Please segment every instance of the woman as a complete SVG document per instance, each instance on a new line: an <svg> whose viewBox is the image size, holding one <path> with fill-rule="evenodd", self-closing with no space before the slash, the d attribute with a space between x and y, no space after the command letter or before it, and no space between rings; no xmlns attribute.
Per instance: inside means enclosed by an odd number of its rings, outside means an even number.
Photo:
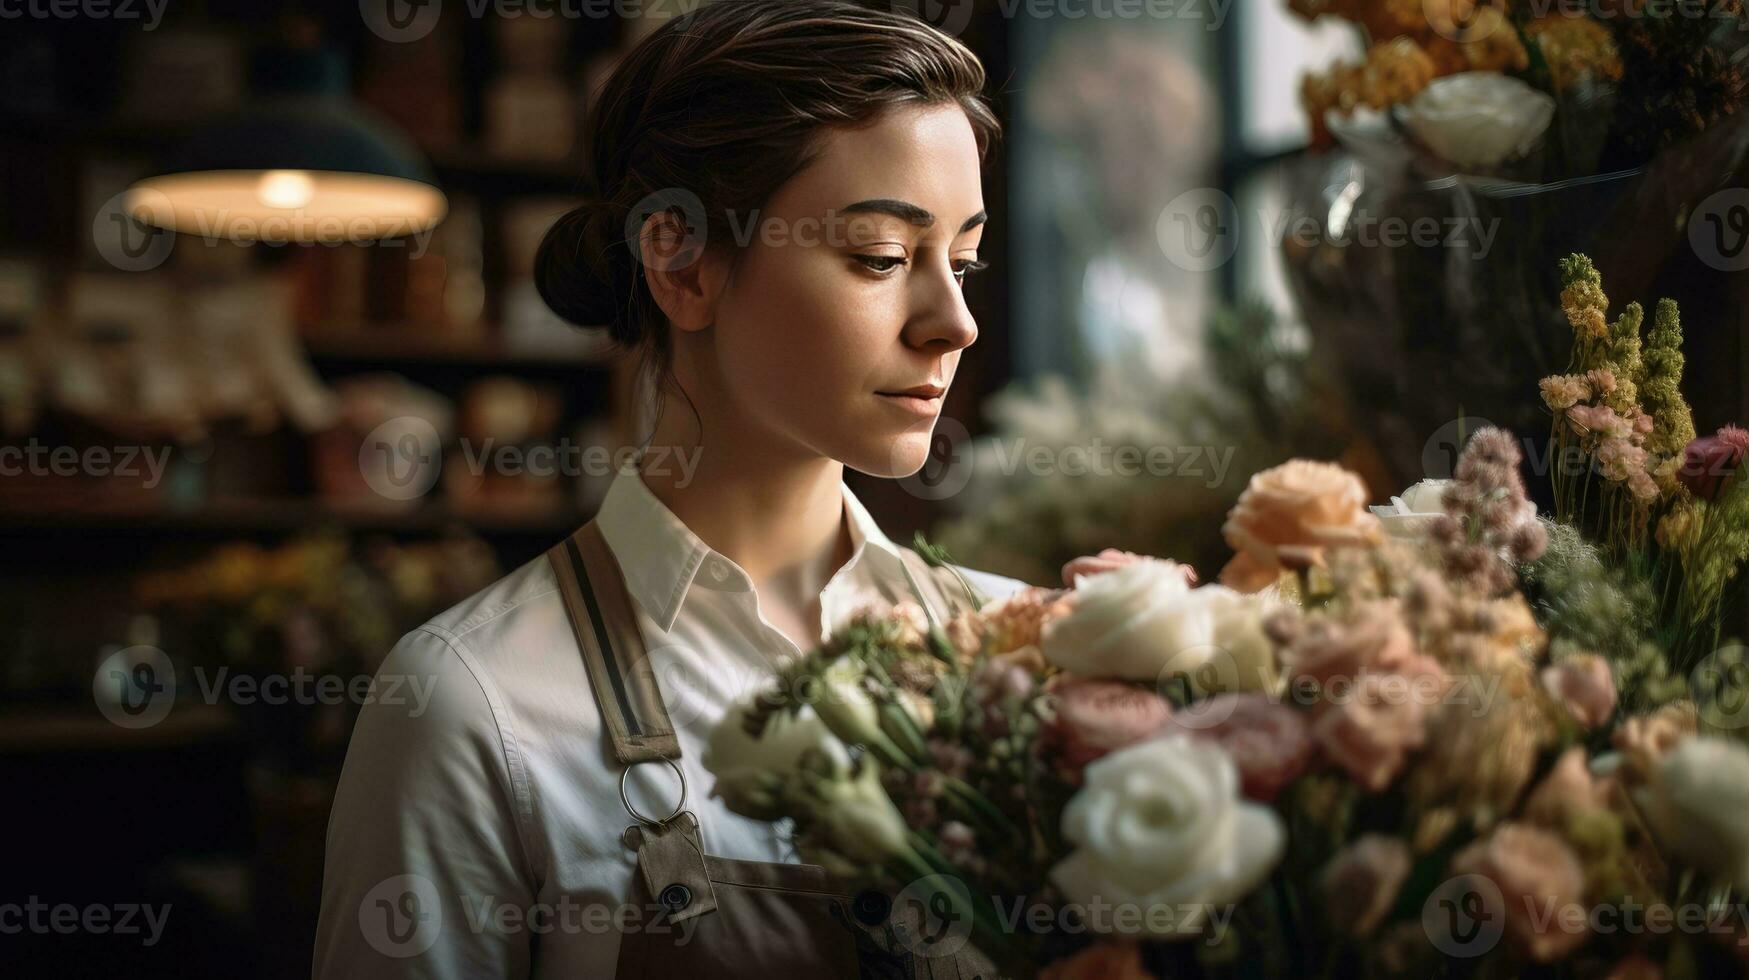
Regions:
<svg viewBox="0 0 1749 980"><path fill-rule="evenodd" d="M564 216L549 233L539 254L540 291L557 313L578 324L604 324L659 375L661 408L644 454L614 478L596 519L564 544L403 638L380 670L431 694L424 704L369 704L355 729L329 828L315 972L318 977L451 977L832 976L880 969L898 976L958 975L954 962L907 955L908 936L880 895L837 895L816 866L801 865L774 826L736 816L710 797L703 742L729 706L871 599L914 598L944 617L977 598L1011 595L1023 582L965 570L933 570L886 538L842 480L844 466L887 477L921 468L945 390L978 330L960 292L983 233L980 163L999 128L982 97L983 68L962 44L912 18L841 0L722 0L675 20L637 46L606 84L590 121L596 185L605 197Z"/></svg>

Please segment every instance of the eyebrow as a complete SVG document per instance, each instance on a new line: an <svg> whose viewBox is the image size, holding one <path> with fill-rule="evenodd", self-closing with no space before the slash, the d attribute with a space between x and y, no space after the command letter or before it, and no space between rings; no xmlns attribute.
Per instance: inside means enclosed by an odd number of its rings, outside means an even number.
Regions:
<svg viewBox="0 0 1749 980"><path fill-rule="evenodd" d="M841 209L841 213L858 213L875 212L888 214L902 219L913 225L923 228L933 227L937 218L932 212L909 202L892 199L879 198L858 202ZM988 217L987 211L982 209L962 223L958 233L962 234L987 221Z"/></svg>

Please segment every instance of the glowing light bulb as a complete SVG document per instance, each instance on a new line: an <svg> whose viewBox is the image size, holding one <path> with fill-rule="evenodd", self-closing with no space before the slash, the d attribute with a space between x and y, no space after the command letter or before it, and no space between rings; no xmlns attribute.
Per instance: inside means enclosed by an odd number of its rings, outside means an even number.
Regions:
<svg viewBox="0 0 1749 980"><path fill-rule="evenodd" d="M314 196L315 184L309 175L302 171L269 171L260 178L256 188L256 196L263 205L273 208L291 210L305 207Z"/></svg>

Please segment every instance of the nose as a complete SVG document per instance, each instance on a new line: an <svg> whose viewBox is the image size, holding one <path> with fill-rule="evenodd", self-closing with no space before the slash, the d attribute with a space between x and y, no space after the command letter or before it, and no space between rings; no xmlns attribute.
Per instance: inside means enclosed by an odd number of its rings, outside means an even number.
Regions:
<svg viewBox="0 0 1749 980"><path fill-rule="evenodd" d="M931 274L913 277L915 312L906 328L905 339L909 345L919 349L931 349L936 353L947 353L969 347L978 337L978 327L965 301L961 284L956 280L950 259L943 257L940 262L931 266Z"/></svg>

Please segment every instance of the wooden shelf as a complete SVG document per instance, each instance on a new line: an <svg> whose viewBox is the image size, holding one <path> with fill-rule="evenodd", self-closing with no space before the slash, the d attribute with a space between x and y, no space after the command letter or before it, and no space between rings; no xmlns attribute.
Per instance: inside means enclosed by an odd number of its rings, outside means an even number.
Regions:
<svg viewBox="0 0 1749 980"><path fill-rule="evenodd" d="M0 753L8 754L59 751L107 751L169 748L238 736L242 730L234 713L224 705L194 704L177 707L158 724L138 729L125 729L109 721L88 704L80 707L66 706L21 707L0 712Z"/></svg>
<svg viewBox="0 0 1749 980"><path fill-rule="evenodd" d="M364 531L435 533L456 525L483 534L561 537L586 521L588 515L575 507L473 508L434 503L407 508L361 504L339 504L308 498L220 500L186 510L159 505L138 504L62 506L29 505L4 507L0 512L0 529L10 536L83 530L142 534L199 532L227 534L270 531L289 532L335 526Z"/></svg>
<svg viewBox="0 0 1749 980"><path fill-rule="evenodd" d="M501 370L556 371L605 368L613 363L616 353L604 343L599 349L544 351L515 348L495 338L453 338L414 326L357 328L323 327L306 329L301 333L307 354L316 362L397 365L431 364L486 367Z"/></svg>

